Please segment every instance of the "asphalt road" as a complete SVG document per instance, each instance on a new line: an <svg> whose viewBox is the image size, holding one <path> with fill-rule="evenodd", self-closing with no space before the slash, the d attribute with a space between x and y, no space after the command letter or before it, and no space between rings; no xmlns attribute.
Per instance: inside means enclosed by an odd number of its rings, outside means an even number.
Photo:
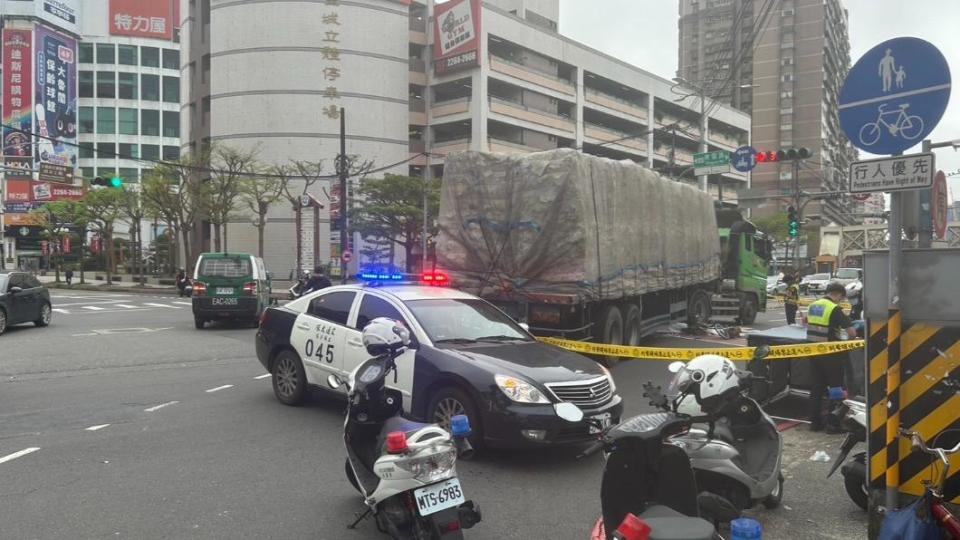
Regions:
<svg viewBox="0 0 960 540"><path fill-rule="evenodd" d="M306 406L291 409L273 398L270 380L253 355L253 329L221 324L195 331L188 305L177 298L53 290L56 311L50 328L13 327L0 341L0 537L16 539L157 538L265 538L360 539L380 537L369 520L354 532L344 527L363 505L343 475L342 404L317 392ZM583 539L599 513L600 456L577 462L570 451L490 452L458 465L465 492L482 506L485 520L468 534L475 539ZM751 513L765 524L767 538L865 538L866 517L847 500L838 477L823 481L828 465L807 460L816 448L834 452L840 439L809 433L801 426L785 432L787 482L783 507L774 511L758 509ZM628 361L613 370L629 414L647 410L638 390L645 380L667 381L663 362ZM694 346L702 343L678 337L658 337L651 343L666 346ZM762 315L755 328L781 325L782 311Z"/></svg>

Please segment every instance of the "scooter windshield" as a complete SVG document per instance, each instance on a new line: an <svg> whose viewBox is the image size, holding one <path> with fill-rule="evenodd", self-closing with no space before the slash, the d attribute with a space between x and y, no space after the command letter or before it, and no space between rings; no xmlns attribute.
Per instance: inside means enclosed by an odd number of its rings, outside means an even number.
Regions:
<svg viewBox="0 0 960 540"><path fill-rule="evenodd" d="M675 373L668 387L667 396L676 396L687 391L690 385L697 380L702 380L702 373L698 370L690 370L685 366L681 366Z"/></svg>

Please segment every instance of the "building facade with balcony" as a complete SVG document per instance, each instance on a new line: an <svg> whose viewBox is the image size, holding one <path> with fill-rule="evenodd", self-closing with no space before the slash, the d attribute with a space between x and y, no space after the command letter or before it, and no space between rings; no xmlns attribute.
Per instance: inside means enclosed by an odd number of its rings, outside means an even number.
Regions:
<svg viewBox="0 0 960 540"><path fill-rule="evenodd" d="M346 110L346 153L374 164L377 176L387 173L423 175L429 162L434 177L442 177L445 154L463 150L519 153L568 147L615 159L628 159L694 183L692 165L699 138L699 104L694 98L679 102L674 83L559 35L559 0L489 0L479 5L480 31L476 33L476 61L460 68L436 71L434 54L433 1L359 0L348 2L228 2L183 0L183 99L184 153L217 143L258 149L265 164L289 164L291 160L323 161L331 175L339 148L339 106ZM285 202L275 205L268 216L266 262L277 273L294 267L296 244L295 211ZM710 150L732 150L749 142L750 116L728 106L717 105L708 116L707 135ZM332 178L292 185L294 190L304 189L325 205L319 219L317 256L320 263L336 259L336 241L329 241ZM230 226L230 249L256 250L256 231L248 217L239 215ZM748 179L742 173L710 176L713 196L733 201ZM264 32L263 28L283 28L284 32ZM364 262L355 257L349 270ZM301 238L301 246L310 245L311 238Z"/></svg>

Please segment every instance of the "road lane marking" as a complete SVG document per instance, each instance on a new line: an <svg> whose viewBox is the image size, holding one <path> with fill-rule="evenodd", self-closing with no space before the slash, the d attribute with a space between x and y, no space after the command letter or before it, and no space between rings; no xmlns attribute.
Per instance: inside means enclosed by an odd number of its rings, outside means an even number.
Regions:
<svg viewBox="0 0 960 540"><path fill-rule="evenodd" d="M271 377L271 374L269 373L268 373L261 375L253 378L258 380L267 378Z"/></svg>
<svg viewBox="0 0 960 540"><path fill-rule="evenodd" d="M176 304L188 306L192 306L192 302L175 301L174 304Z"/></svg>
<svg viewBox="0 0 960 540"><path fill-rule="evenodd" d="M100 307L96 306L83 306L83 309L85 309L93 311L101 311L105 309L105 308Z"/></svg>
<svg viewBox="0 0 960 540"><path fill-rule="evenodd" d="M71 313L67 310L59 308L53 308L52 311L55 312L63 314L68 314Z"/></svg>
<svg viewBox="0 0 960 540"><path fill-rule="evenodd" d="M41 449L38 447L31 447L8 455L0 458L0 464L10 461L29 454Z"/></svg>
<svg viewBox="0 0 960 540"><path fill-rule="evenodd" d="M207 393L211 393L230 388L234 386L235 385L227 384L229 385L225 385L210 389L206 390Z"/></svg>
<svg viewBox="0 0 960 540"><path fill-rule="evenodd" d="M181 309L178 307L166 304L155 303L145 302L144 305L149 306L156 307L160 307L174 309Z"/></svg>
<svg viewBox="0 0 960 540"><path fill-rule="evenodd" d="M153 412L160 409L179 403L179 401L171 401L156 406L145 409L143 410L146 412Z"/></svg>
<svg viewBox="0 0 960 540"><path fill-rule="evenodd" d="M111 425L112 424L103 424L101 425L96 425L85 428L85 430L90 431L96 431L107 427Z"/></svg>
<svg viewBox="0 0 960 540"><path fill-rule="evenodd" d="M116 304L117 307L119 307L127 309L137 309L137 307L132 305L126 304Z"/></svg>

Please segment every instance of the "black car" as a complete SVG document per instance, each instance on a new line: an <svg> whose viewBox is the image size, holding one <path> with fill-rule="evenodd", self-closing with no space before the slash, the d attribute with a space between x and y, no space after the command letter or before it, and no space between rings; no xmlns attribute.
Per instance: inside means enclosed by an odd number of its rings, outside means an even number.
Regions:
<svg viewBox="0 0 960 540"><path fill-rule="evenodd" d="M52 316L52 309L49 292L35 277L25 272L13 271L0 271L0 334L3 334L8 326L23 323L31 322L40 327L46 326L50 323Z"/></svg>
<svg viewBox="0 0 960 540"><path fill-rule="evenodd" d="M477 297L454 289L413 285L370 286L348 285L327 288L279 307L271 307L264 313L256 339L257 356L272 376L276 397L285 404L295 405L303 401L309 386L326 387L325 381L331 373L343 378L368 357L361 339L361 329L375 317L387 317L400 321L412 330L413 344L397 361L398 369L390 385L403 393L405 417L448 426L452 415L467 414L474 429L473 441L498 446L580 443L590 440L595 427L585 422L569 423L559 418L554 405L571 401L605 426L619 421L623 407L608 370L588 358L538 341L499 309Z"/></svg>

